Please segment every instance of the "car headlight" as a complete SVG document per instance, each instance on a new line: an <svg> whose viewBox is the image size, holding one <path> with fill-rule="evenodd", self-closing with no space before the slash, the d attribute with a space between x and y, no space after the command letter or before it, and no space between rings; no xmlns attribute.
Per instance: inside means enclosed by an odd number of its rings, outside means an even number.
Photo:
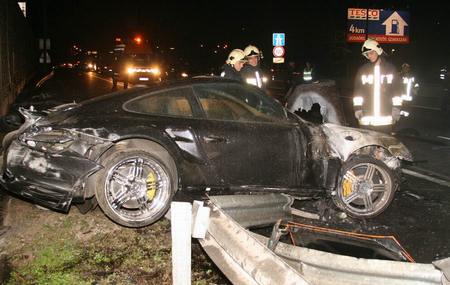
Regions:
<svg viewBox="0 0 450 285"><path fill-rule="evenodd" d="M70 147L73 143L74 139L70 134L64 131L58 130L51 130L45 132L34 134L23 133L18 139L30 147L37 150L47 152L54 153L58 153L63 151Z"/></svg>
<svg viewBox="0 0 450 285"><path fill-rule="evenodd" d="M154 75L160 75L161 73L160 69L157 67L152 68L150 69L150 73L152 73Z"/></svg>

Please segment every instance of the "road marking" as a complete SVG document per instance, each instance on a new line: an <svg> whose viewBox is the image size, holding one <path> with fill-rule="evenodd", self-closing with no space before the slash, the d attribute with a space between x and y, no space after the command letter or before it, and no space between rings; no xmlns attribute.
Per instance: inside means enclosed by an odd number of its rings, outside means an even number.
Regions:
<svg viewBox="0 0 450 285"><path fill-rule="evenodd" d="M101 80L108 82L112 84L112 79L107 79L99 76L93 73L90 75ZM122 86L123 88L123 82L118 82L117 84L118 86ZM129 83L129 88L133 87L133 84Z"/></svg>
<svg viewBox="0 0 450 285"><path fill-rule="evenodd" d="M410 105L410 107L414 108L418 108L423 109L437 111L441 111L441 109L440 108L430 107L418 105Z"/></svg>
<svg viewBox="0 0 450 285"><path fill-rule="evenodd" d="M410 170L411 169L402 169L402 171L403 173L408 175L413 176L438 184L446 187L450 187L450 182L445 180L433 177L425 174Z"/></svg>
<svg viewBox="0 0 450 285"><path fill-rule="evenodd" d="M448 137L440 136L436 136L439 138L447 140L450 140L450 138Z"/></svg>
<svg viewBox="0 0 450 285"><path fill-rule="evenodd" d="M104 81L111 83L112 83L112 79L106 79L97 75L92 73L92 76Z"/></svg>

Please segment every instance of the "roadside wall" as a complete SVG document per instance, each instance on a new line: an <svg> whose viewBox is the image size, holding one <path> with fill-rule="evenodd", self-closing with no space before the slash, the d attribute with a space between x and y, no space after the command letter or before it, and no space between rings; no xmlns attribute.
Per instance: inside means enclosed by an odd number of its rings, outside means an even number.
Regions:
<svg viewBox="0 0 450 285"><path fill-rule="evenodd" d="M5 115L17 95L22 89L26 81L30 77L37 66L36 52L36 43L31 30L17 3L13 0L0 0L0 116Z"/></svg>

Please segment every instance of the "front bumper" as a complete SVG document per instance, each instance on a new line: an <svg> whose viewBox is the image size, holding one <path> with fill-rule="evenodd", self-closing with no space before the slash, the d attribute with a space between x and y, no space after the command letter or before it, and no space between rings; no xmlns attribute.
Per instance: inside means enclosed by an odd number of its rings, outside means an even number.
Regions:
<svg viewBox="0 0 450 285"><path fill-rule="evenodd" d="M87 177L102 168L102 166L75 153L51 154L39 151L22 144L18 140L14 140L4 153L3 172L0 178L0 185L8 191L51 209L67 212L74 198L83 198L84 183Z"/></svg>
<svg viewBox="0 0 450 285"><path fill-rule="evenodd" d="M128 79L130 83L138 84L139 83L144 84L149 83L160 82L161 80L161 76L150 73L140 72L142 73L133 73L128 75Z"/></svg>

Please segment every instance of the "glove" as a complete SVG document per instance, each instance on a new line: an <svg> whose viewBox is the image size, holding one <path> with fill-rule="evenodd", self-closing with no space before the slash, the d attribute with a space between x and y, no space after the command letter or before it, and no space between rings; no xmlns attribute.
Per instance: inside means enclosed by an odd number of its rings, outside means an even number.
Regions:
<svg viewBox="0 0 450 285"><path fill-rule="evenodd" d="M398 108L394 107L392 109L392 117L394 122L397 122L400 118L401 115L400 111L402 111Z"/></svg>

